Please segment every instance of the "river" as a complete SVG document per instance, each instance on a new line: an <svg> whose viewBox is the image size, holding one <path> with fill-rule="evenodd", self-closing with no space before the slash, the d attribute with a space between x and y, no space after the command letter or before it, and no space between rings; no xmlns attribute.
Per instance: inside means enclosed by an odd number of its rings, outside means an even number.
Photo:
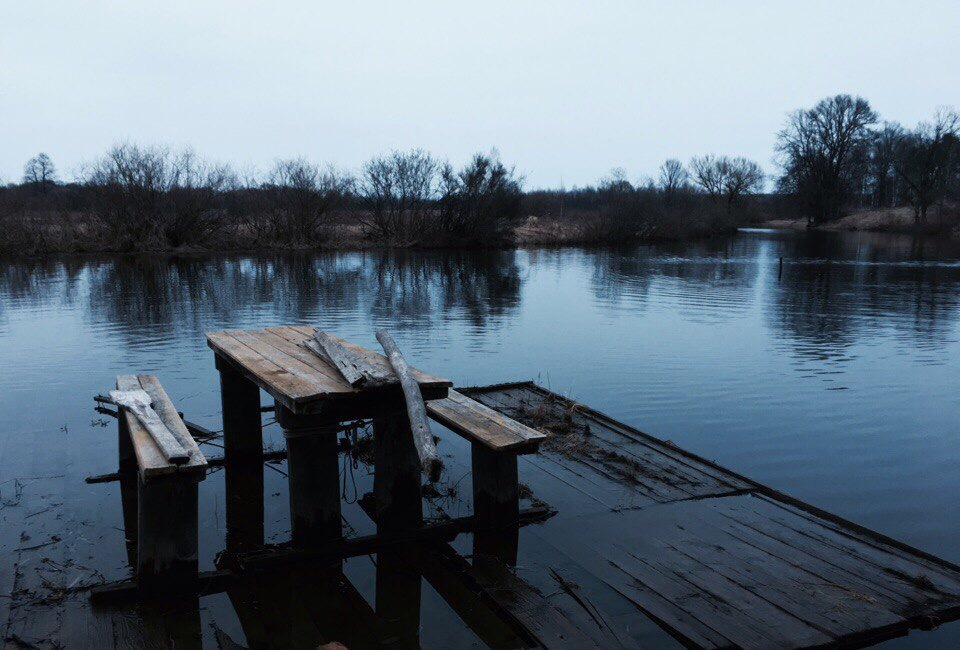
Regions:
<svg viewBox="0 0 960 650"><path fill-rule="evenodd" d="M530 379L786 493L959 564L960 560L960 245L868 233L811 233L747 230L727 239L609 249L359 252L307 254L74 257L6 261L0 271L0 499L13 499L14 481L46 473L70 481L66 506L80 522L86 510L119 510L116 488L83 484L82 476L115 470L115 425L93 411L92 395L110 390L118 373L155 373L188 419L219 430L218 378L202 333L209 330L314 323L354 342L376 347L375 328L389 328L411 363L463 386ZM100 539L91 555L108 576L122 575L122 533ZM201 564L209 569L212 551L222 547L222 519L202 533ZM960 643L955 623L932 635L914 635L891 644ZM201 497L204 516L222 518L222 484ZM267 528L275 541L284 537L282 522ZM286 489L277 476L267 489Z"/></svg>

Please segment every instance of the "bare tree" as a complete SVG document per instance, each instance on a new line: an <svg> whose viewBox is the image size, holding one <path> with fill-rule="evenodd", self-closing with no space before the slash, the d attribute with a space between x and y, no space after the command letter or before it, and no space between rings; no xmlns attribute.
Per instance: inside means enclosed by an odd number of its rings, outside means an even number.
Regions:
<svg viewBox="0 0 960 650"><path fill-rule="evenodd" d="M272 205L273 235L278 238L309 243L323 239L325 222L331 211L342 202L352 183L351 179L330 167L324 169L302 158L277 161L269 176L269 180L263 187L269 195Z"/></svg>
<svg viewBox="0 0 960 650"><path fill-rule="evenodd" d="M690 175L679 160L675 159L668 159L659 167L659 186L664 195L665 200L668 204L672 203L676 195L688 187Z"/></svg>
<svg viewBox="0 0 960 650"><path fill-rule="evenodd" d="M85 177L86 184L96 198L96 209L99 216L112 232L112 236L118 245L139 248L150 246L162 232L164 200L176 177L169 150L163 147L141 147L127 143L112 148L86 171Z"/></svg>
<svg viewBox="0 0 960 650"><path fill-rule="evenodd" d="M441 168L441 193L438 226L441 231L464 241L483 244L494 244L503 239L512 225L518 220L521 214L522 180L516 177L514 169L505 167L494 150L490 155L476 154L468 165L457 173L449 163Z"/></svg>
<svg viewBox="0 0 960 650"><path fill-rule="evenodd" d="M877 121L877 116L865 99L848 95L838 95L823 100L811 109L797 111L790 115L785 126L779 133L776 147L780 166L783 172L779 180L780 191L797 196L807 214L808 223L817 224L839 217L856 181L857 174L865 159L870 135L868 127Z"/></svg>
<svg viewBox="0 0 960 650"><path fill-rule="evenodd" d="M374 236L389 240L410 241L426 234L432 225L431 218L437 206L440 177L440 163L425 151L418 149L407 152L397 152L373 158L364 165L359 186L363 209L360 220L368 236Z"/></svg>
<svg viewBox="0 0 960 650"><path fill-rule="evenodd" d="M171 161L173 177L166 197L168 207L161 227L167 242L174 247L195 243L201 243L223 225L224 209L218 204L225 193L238 187L237 175L228 166L209 163L198 157L192 149L185 149Z"/></svg>
<svg viewBox="0 0 960 650"><path fill-rule="evenodd" d="M914 210L915 224L926 223L928 208L944 197L950 182L956 177L960 163L960 115L952 109L942 108L936 112L933 122L921 122L917 128L900 139L896 154L895 167L898 176L903 182L906 198Z"/></svg>
<svg viewBox="0 0 960 650"><path fill-rule="evenodd" d="M897 199L895 168L896 158L904 132L903 128L896 122L884 122L883 127L873 132L869 148L868 161L868 181L872 195L872 207L895 207Z"/></svg>
<svg viewBox="0 0 960 650"><path fill-rule="evenodd" d="M694 182L716 202L723 201L729 211L744 197L761 189L765 177L759 164L742 157L735 157L707 155L700 157L695 157L691 160L690 167L693 173Z"/></svg>
<svg viewBox="0 0 960 650"><path fill-rule="evenodd" d="M36 156L27 161L24 168L23 182L34 185L39 188L41 193L46 194L50 185L56 184L57 178L57 174L55 166L50 157L45 153L41 152Z"/></svg>

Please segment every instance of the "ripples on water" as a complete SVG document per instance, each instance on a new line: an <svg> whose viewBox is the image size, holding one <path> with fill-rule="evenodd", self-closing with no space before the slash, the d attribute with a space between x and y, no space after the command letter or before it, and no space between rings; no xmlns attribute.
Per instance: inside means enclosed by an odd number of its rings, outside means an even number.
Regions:
<svg viewBox="0 0 960 650"><path fill-rule="evenodd" d="M30 460L13 442L58 434L66 427L70 462L76 475L112 470L113 434L92 425L91 396L110 388L117 372L155 372L190 419L219 429L218 386L211 355L203 339L204 330L315 323L359 343L375 346L374 329L387 326L415 364L464 385L530 378L772 486L960 563L960 438L958 434L960 381L960 250L950 244L865 234L823 235L756 230L726 240L614 250L546 250L463 252L382 252L273 256L81 258L6 263L0 282L0 479Z"/></svg>

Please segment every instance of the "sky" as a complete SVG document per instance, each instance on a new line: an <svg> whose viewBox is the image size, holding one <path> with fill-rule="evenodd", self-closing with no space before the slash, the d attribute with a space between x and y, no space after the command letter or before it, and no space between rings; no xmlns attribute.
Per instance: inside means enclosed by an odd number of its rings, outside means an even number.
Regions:
<svg viewBox="0 0 960 650"><path fill-rule="evenodd" d="M605 1L363 2L205 0L152 2L102 0L29 2L0 0L0 181L19 181L25 160L44 150L68 179L117 142L190 147L203 156L249 171L266 171L279 158L301 156L353 172L373 155L419 147L459 165L475 152L495 149L524 176L528 188L592 184L619 166L633 179L653 176L663 160L711 153L748 156L772 173L775 136L789 112L836 93L862 94L884 118L912 125L946 104L960 108L960 1L897 2L822 1Z"/></svg>

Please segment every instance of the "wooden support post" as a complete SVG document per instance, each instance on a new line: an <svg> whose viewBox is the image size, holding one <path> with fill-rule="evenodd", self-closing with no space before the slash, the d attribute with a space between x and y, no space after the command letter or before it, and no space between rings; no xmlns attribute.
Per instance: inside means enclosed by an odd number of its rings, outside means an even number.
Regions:
<svg viewBox="0 0 960 650"><path fill-rule="evenodd" d="M259 463L262 452L262 432L260 410L260 388L244 376L228 361L216 355L215 360L220 376L223 428L224 455L228 459L239 459L245 457L256 458Z"/></svg>
<svg viewBox="0 0 960 650"><path fill-rule="evenodd" d="M198 575L198 483L200 475L193 473L177 473L170 476L154 477L145 482L141 476L138 483L138 512L137 573L138 587L141 595L148 596L195 588Z"/></svg>
<svg viewBox="0 0 960 650"><path fill-rule="evenodd" d="M135 573L137 569L138 527L138 506L139 476L135 465L130 472L121 472L119 480L124 533L128 564Z"/></svg>
<svg viewBox="0 0 960 650"><path fill-rule="evenodd" d="M264 469L262 460L249 458L227 460L224 464L225 474L226 529L226 550L231 553L249 551L264 546Z"/></svg>
<svg viewBox="0 0 960 650"><path fill-rule="evenodd" d="M283 427L286 440L292 535L294 546L304 548L342 537L342 527L340 506L339 455L337 436L338 423L314 416L297 415L277 402L276 407L277 422Z"/></svg>
<svg viewBox="0 0 960 650"><path fill-rule="evenodd" d="M478 530L505 530L518 526L519 501L517 457L514 453L493 451L480 443L474 442L472 446L472 475L474 511L476 515Z"/></svg>
<svg viewBox="0 0 960 650"><path fill-rule="evenodd" d="M118 406L118 469L120 473L131 473L136 471L136 457L127 422L126 412L123 407Z"/></svg>
<svg viewBox="0 0 960 650"><path fill-rule="evenodd" d="M395 411L374 419L374 481L375 517L378 533L402 531L420 527L422 523L421 469L420 460L413 438L408 418L402 410Z"/></svg>

